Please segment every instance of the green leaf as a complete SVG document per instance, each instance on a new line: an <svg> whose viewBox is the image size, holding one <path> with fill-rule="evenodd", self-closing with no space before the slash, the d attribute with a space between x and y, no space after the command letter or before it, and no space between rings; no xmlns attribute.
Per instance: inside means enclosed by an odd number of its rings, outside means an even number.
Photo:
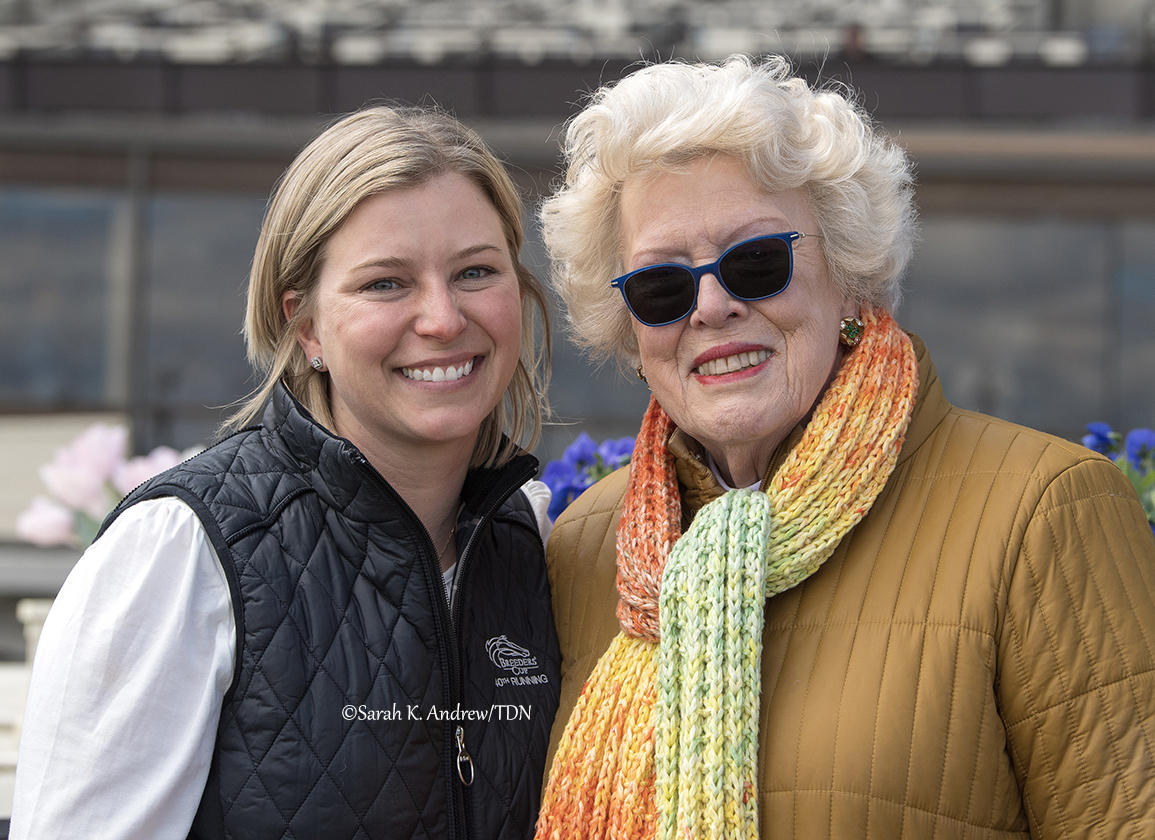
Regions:
<svg viewBox="0 0 1155 840"><path fill-rule="evenodd" d="M91 545L95 540L100 528L101 522L82 512L76 512L74 519L74 527L77 537L78 547L84 549Z"/></svg>

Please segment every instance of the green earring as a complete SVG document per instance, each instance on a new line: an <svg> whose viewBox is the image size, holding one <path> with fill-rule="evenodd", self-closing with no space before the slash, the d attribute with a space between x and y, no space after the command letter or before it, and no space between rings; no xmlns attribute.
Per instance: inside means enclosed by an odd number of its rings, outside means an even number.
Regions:
<svg viewBox="0 0 1155 840"><path fill-rule="evenodd" d="M854 348L859 344L864 333L864 325L862 321L857 318L851 317L843 318L840 324L839 331L841 343L849 348Z"/></svg>

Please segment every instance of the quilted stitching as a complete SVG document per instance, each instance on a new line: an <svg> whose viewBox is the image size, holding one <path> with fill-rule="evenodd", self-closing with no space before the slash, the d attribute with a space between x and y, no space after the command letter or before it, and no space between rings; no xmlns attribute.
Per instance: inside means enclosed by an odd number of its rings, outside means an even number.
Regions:
<svg viewBox="0 0 1155 840"><path fill-rule="evenodd" d="M317 475L316 450L348 459L348 444L315 431L282 393L279 410L270 409L264 430L242 433L139 489L129 501L181 488L206 501L228 542L244 607L244 647L234 693L223 710L218 732L219 766L215 764L205 797L219 795L227 836L273 838L449 837L451 788L461 784L447 773L453 762L452 725L424 718L429 709L447 707L450 695L446 654L450 641L432 605L445 601L440 579L422 561L424 532L353 464L336 474L328 461L323 479ZM525 837L532 833L547 741L559 687L557 643L550 618L541 542L528 504L496 515L469 557L470 592L458 592L468 606L461 619L466 640L462 709L483 709L518 698L534 707L531 721L466 724L466 739L478 776L468 796L478 837ZM485 653L485 639L504 633L533 649L548 683L503 694L495 688L495 666ZM346 705L377 711L398 709L399 721L345 721L340 713Z"/></svg>
<svg viewBox="0 0 1155 840"><path fill-rule="evenodd" d="M916 417L899 465L884 495L823 568L803 585L768 601L763 646L763 684L759 795L763 837L982 838L986 839L1148 836L1155 808L1155 555L1141 511L1119 470L1081 447L949 406L935 393ZM556 524L548 555L566 666L562 716L616 629L613 555L602 535L612 532L624 481L611 477L586 493ZM933 369L926 357L919 379L934 383Z"/></svg>

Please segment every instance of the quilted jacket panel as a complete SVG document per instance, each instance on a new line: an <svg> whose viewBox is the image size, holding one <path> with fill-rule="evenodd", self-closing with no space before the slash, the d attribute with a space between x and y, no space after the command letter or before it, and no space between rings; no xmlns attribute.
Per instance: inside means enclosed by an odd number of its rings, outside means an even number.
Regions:
<svg viewBox="0 0 1155 840"><path fill-rule="evenodd" d="M920 399L895 472L873 508L817 573L797 588L768 599L763 644L759 800L762 838L964 838L1155 837L1155 542L1131 487L1115 466L1086 449L1024 428L950 407L920 343ZM585 493L557 522L547 554L563 659L562 699L550 755L582 684L617 631L614 537L626 480L624 469ZM703 466L680 464L679 474L702 476L688 494L707 501L721 492Z"/></svg>

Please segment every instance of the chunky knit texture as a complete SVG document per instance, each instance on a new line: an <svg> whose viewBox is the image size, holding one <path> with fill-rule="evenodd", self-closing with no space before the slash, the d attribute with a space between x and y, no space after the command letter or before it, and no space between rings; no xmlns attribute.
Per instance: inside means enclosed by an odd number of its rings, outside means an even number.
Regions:
<svg viewBox="0 0 1155 840"><path fill-rule="evenodd" d="M674 460L666 445L674 423L652 399L637 440L617 538L620 633L600 660L582 692L558 748L538 822L538 838L757 838L757 764L761 645L764 599L805 581L830 556L844 536L865 515L892 472L910 419L917 387L917 362L909 339L883 310L866 311L863 343L849 353L796 446L773 477L765 493L736 490L703 507L685 536L680 535L680 502Z"/></svg>

